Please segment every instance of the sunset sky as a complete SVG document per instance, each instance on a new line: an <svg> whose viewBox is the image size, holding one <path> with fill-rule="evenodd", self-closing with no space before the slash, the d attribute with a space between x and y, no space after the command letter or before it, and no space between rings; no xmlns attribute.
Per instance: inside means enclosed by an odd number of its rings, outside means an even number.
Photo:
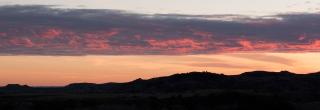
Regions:
<svg viewBox="0 0 320 110"><path fill-rule="evenodd" d="M12 83L26 84L34 86L60 86L75 82L90 82L97 83L130 81L139 78L149 78L177 73L195 71L207 71L228 74L240 74L241 72L258 70L275 71L287 70L298 73L307 73L320 71L320 0L315 0L0 0L0 86Z"/></svg>

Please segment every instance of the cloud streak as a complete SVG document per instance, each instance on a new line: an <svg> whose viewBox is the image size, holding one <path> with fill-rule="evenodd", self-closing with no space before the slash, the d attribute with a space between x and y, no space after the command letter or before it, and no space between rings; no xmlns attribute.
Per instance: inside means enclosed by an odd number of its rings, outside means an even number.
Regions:
<svg viewBox="0 0 320 110"><path fill-rule="evenodd" d="M292 66L297 62L291 59L286 58L282 56L270 55L263 53L252 53L248 54L238 53L240 54L236 53L238 54L228 54L227 56L235 57L236 58L240 58L247 59L255 61L267 62L280 64L290 66Z"/></svg>
<svg viewBox="0 0 320 110"><path fill-rule="evenodd" d="M253 51L274 52L320 52L320 14L305 13L291 14L283 14L271 16L254 17L238 15L186 15L164 14L139 14L116 10L94 9L59 9L48 6L1 6L0 11L0 53L16 55L24 54L47 55L86 55L90 54L97 55L126 55L130 54L139 55L143 55L147 54L154 55L174 55L197 54L206 54L230 52L249 52Z"/></svg>

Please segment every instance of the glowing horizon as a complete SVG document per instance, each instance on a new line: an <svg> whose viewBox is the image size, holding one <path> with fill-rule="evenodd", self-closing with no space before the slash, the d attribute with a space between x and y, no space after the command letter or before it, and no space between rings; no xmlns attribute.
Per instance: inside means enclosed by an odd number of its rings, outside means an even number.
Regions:
<svg viewBox="0 0 320 110"><path fill-rule="evenodd" d="M297 73L302 74L316 72L320 70L318 66L320 62L314 59L320 59L320 53L228 53L224 54L202 55L186 55L178 56L156 55L134 55L112 56L1 56L0 59L1 64L0 65L1 72L6 74L0 74L1 86L13 83L25 84L33 86L62 86L70 83L83 82L99 83L116 82L127 82L138 78L149 79L147 78L165 76L177 73L196 71L208 71L218 73L223 73L227 75L239 74L243 72L259 70L272 71L279 71L286 70Z"/></svg>

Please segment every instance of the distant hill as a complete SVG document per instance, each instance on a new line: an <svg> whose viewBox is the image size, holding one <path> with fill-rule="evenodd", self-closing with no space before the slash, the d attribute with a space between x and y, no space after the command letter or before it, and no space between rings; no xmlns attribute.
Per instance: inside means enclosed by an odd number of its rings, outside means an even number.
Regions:
<svg viewBox="0 0 320 110"><path fill-rule="evenodd" d="M9 110L73 110L150 110L238 110L320 110L320 73L298 74L286 71L276 72L256 71L242 73L238 75L228 75L206 72L196 72L184 73L149 79L139 79L124 83L106 83L102 84L86 83L75 83L62 87L30 87L26 85L11 84L0 88L0 109Z"/></svg>
<svg viewBox="0 0 320 110"><path fill-rule="evenodd" d="M278 77L276 76L284 77L288 77L292 76L297 75L297 74L287 71L276 72L260 71L253 71L251 72L246 72L241 74L241 76L250 77Z"/></svg>
<svg viewBox="0 0 320 110"><path fill-rule="evenodd" d="M277 72L258 71L246 72L239 75L229 75L219 74L207 72L192 72L188 73L176 74L170 76L154 78L146 80L140 79L135 80L127 83L99 84L89 84L91 85L83 84L71 84L65 87L80 90L87 89L88 91L101 90L105 90L105 92L168 92L177 92L190 91L210 89L248 89L253 90L276 91L289 91L293 90L312 91L310 90L316 91L320 90L319 86L320 82L320 74L316 73L308 74L297 74L286 71Z"/></svg>
<svg viewBox="0 0 320 110"><path fill-rule="evenodd" d="M206 72L195 72L176 74L168 76L149 79L146 80L142 79L138 79L130 82L124 83L107 83L103 84L85 83L76 83L70 84L64 87L51 88L47 88L49 90L47 92L53 91L54 92L58 91L63 92L93 92L116 93L147 93L170 92L180 92L201 90L212 89L228 89L266 91L307 91L320 91L320 73L300 74L296 74L291 72L285 71L278 72L256 71L246 72L239 75L228 75ZM22 92L27 92L22 90L27 90L30 92L38 92L36 91L46 92L46 88L35 87L30 87L26 85L22 86L18 85L8 85L8 86L0 88L0 92L9 92L16 89Z"/></svg>

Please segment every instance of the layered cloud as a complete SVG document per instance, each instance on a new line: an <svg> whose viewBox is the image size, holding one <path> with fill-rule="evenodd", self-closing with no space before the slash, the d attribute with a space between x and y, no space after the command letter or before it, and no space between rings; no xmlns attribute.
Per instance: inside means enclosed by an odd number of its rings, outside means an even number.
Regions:
<svg viewBox="0 0 320 110"><path fill-rule="evenodd" d="M24 54L47 55L86 55L90 54L113 55L123 55L132 54L136 55L149 54L173 55L196 54L205 54L231 52L249 52L253 51L270 52L320 52L320 14L314 13L279 14L280 15L255 17L236 15L188 15L166 14L139 14L116 10L94 9L64 9L52 8L49 6L2 6L0 9L0 53L17 55Z"/></svg>

